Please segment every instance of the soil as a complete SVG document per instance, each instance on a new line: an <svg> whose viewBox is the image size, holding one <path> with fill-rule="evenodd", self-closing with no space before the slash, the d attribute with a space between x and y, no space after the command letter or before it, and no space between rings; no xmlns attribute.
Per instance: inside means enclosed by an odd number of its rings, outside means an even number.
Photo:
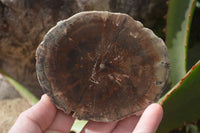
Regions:
<svg viewBox="0 0 200 133"><path fill-rule="evenodd" d="M22 112L32 106L25 100L21 98L15 98L13 99L9 99L1 100L0 103L1 110L0 111L0 119L1 117L0 125L0 129L1 133L7 133L14 123L21 112Z"/></svg>
<svg viewBox="0 0 200 133"><path fill-rule="evenodd" d="M0 132L3 133L7 133L8 131L14 123L17 118L19 114L31 106L27 101L23 99L11 84L5 79L3 75L0 74L0 109L0 119L1 117L0 126Z"/></svg>

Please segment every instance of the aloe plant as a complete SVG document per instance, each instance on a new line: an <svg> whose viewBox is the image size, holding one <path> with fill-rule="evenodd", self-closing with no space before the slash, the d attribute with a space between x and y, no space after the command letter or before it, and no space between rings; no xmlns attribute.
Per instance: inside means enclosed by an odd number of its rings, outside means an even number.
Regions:
<svg viewBox="0 0 200 133"><path fill-rule="evenodd" d="M190 71L169 91L166 95L161 98L159 102L163 107L164 112L164 116L162 121L158 130L158 132L163 132L180 127L187 123L193 122L200 118L200 85L199 81L200 77L200 61L195 65L194 65Z"/></svg>
<svg viewBox="0 0 200 133"><path fill-rule="evenodd" d="M163 106L164 112L164 116L158 130L159 133L166 132L172 129L179 128L189 123L197 121L200 117L200 76L200 60L195 64L187 74L184 74L187 72L188 60L188 56L187 58L189 40L191 21L192 23L193 13L196 6L196 0L171 0L169 3L169 8L167 22L167 27L166 44L168 47L170 57L171 69L170 80L170 84L172 89L168 92L160 99L159 103Z"/></svg>
<svg viewBox="0 0 200 133"><path fill-rule="evenodd" d="M169 3L168 15L167 22L167 28L166 41L166 45L167 45L170 57L171 71L170 76L170 80L172 84L172 86L174 85L185 75L186 71L187 47L189 36L190 26L194 9L196 1L197 0L171 0Z"/></svg>

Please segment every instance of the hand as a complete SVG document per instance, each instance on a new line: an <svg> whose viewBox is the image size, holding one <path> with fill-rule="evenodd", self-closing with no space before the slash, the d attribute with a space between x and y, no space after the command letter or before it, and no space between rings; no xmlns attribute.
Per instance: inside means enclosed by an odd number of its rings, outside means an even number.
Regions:
<svg viewBox="0 0 200 133"><path fill-rule="evenodd" d="M20 115L15 123L11 129L10 129L9 133L67 133L69 132L74 121L74 117L73 119L70 115L63 114L65 113L57 109L46 94L45 94L37 104L20 114ZM101 122L97 122L89 121L86 125L81 132L82 133L132 133L130 132L137 133L155 133L158 126L162 118L163 112L162 107L158 104L154 103L147 107L144 112L140 118L140 120L138 116L132 116L127 118L123 120L112 122L107 123Z"/></svg>

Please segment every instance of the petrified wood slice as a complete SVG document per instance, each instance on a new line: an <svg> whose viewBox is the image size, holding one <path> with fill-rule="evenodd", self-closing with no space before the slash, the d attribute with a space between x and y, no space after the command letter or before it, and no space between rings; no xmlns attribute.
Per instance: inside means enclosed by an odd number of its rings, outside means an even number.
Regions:
<svg viewBox="0 0 200 133"><path fill-rule="evenodd" d="M126 14L103 12L96 11L78 13L66 20L61 21L46 34L43 40L36 50L36 66L38 79L45 93L47 93L51 98L53 102L67 114L72 113L74 118L98 121L109 121L118 120L141 111L151 103L157 101L161 93L167 82L169 73L169 62L167 50L163 41L159 38L150 30L146 28L139 22L134 20Z"/></svg>

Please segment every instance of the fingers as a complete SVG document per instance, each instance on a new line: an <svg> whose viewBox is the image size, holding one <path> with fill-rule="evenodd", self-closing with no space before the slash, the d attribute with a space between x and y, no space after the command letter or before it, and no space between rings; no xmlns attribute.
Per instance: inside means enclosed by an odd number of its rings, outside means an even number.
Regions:
<svg viewBox="0 0 200 133"><path fill-rule="evenodd" d="M114 129L117 124L117 122L99 122L89 121L81 132L82 133L109 133Z"/></svg>
<svg viewBox="0 0 200 133"><path fill-rule="evenodd" d="M29 109L20 114L20 115L14 125L11 129L9 133L15 132L26 133L38 132L39 133L45 130L52 122L56 114L56 108L47 95L43 95L40 101L35 105Z"/></svg>
<svg viewBox="0 0 200 133"><path fill-rule="evenodd" d="M56 131L59 133L64 133L69 132L74 122L74 118L71 117L73 116L67 115L63 112L64 111L58 110L55 118L54 121L46 131L45 133L54 133L54 132L56 133Z"/></svg>
<svg viewBox="0 0 200 133"><path fill-rule="evenodd" d="M74 121L74 120L75 119L68 115L64 114L64 112L57 110L55 106L48 97L47 95L44 95L40 101L35 105L21 114L14 125L9 132L10 133L14 133L18 132L23 133L30 133L34 132L41 133L46 130L46 133L68 132L69 132ZM155 133L156 130L162 118L163 112L162 107L158 104L152 104L146 109L145 110L139 121L137 125L136 124L139 118L135 116L130 117L120 121L106 123L102 122L97 122L89 121L84 128L81 133L95 133L102 132L107 133L114 132L112 133L123 132L131 132L135 126L135 131L134 129L133 133Z"/></svg>
<svg viewBox="0 0 200 133"><path fill-rule="evenodd" d="M117 126L115 128L112 132L113 133L131 133L135 127L139 119L139 116L134 116L136 115L132 116L118 122Z"/></svg>
<svg viewBox="0 0 200 133"><path fill-rule="evenodd" d="M152 104L146 108L137 125L133 132L134 133L155 133L159 124L161 120L163 115L163 111L161 105L155 103L153 104Z"/></svg>
<svg viewBox="0 0 200 133"><path fill-rule="evenodd" d="M143 114L140 118L140 121L138 116L132 116L120 121L116 122L105 123L101 122L102 123L97 122L89 121L82 131L81 133L102 133L100 132L109 133L123 133L121 132L131 133L133 130L133 133L155 133L158 126L162 118L163 112L161 105L154 103L146 108Z"/></svg>

